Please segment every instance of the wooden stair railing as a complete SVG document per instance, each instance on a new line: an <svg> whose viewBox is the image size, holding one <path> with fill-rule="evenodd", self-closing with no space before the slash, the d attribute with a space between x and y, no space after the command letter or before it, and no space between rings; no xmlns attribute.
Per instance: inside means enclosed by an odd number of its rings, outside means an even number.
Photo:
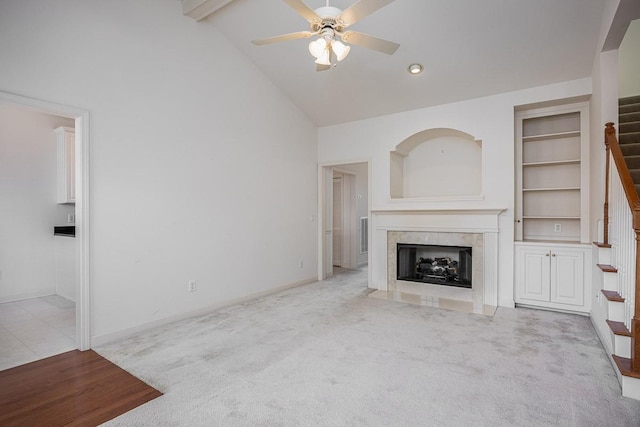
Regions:
<svg viewBox="0 0 640 427"><path fill-rule="evenodd" d="M608 239L608 190L609 184L608 180L609 158L609 150L619 174L626 198L632 213L632 223L635 234L636 246L636 260L634 310L631 325L631 371L640 375L640 198L634 184L616 137L616 131L613 123L609 122L605 128L605 144L607 151L607 157L606 164L607 172L605 196L605 228L604 235L606 244Z"/></svg>

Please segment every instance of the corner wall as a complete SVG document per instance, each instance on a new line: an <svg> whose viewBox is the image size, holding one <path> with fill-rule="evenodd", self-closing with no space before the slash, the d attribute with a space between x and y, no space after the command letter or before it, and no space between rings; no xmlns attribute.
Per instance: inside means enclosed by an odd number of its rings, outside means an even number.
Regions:
<svg viewBox="0 0 640 427"><path fill-rule="evenodd" d="M0 90L88 110L90 114L91 281L91 335L94 344L161 322L317 278L317 244L315 216L317 209L317 182L316 127L261 73L207 21L198 23L182 15L181 2L173 0L56 1L7 0L0 3ZM196 292L186 291L189 280L196 280Z"/></svg>
<svg viewBox="0 0 640 427"><path fill-rule="evenodd" d="M623 40L619 48L619 72L618 76L619 84L619 97L621 98L640 95L640 19L635 19L629 26L626 32Z"/></svg>
<svg viewBox="0 0 640 427"><path fill-rule="evenodd" d="M333 126L319 128L319 163L338 163L354 158L371 158L372 192L371 209L375 210L490 209L507 209L499 218L499 243L498 300L500 306L513 306L513 259L515 188L514 145L515 130L514 107L523 105L581 96L588 96L591 92L591 78L578 80L418 110ZM398 143L410 136L424 130L435 128L452 128L466 133L482 141L483 170L482 175L484 197L465 200L415 201L398 201L390 199L390 153ZM370 252L377 249L370 247Z"/></svg>

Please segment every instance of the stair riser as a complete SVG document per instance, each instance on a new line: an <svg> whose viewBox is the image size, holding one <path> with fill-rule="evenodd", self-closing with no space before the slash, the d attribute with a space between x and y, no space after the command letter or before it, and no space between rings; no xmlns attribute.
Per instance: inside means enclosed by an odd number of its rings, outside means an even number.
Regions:
<svg viewBox="0 0 640 427"><path fill-rule="evenodd" d="M633 399L640 400L640 379L634 378L632 377L622 376L621 387L623 396L629 398Z"/></svg>
<svg viewBox="0 0 640 427"><path fill-rule="evenodd" d="M640 169L640 156L625 156L625 161L629 169Z"/></svg>
<svg viewBox="0 0 640 427"><path fill-rule="evenodd" d="M640 95L633 95L635 96L630 96L622 98L619 98L619 105L635 104L640 103Z"/></svg>
<svg viewBox="0 0 640 427"><path fill-rule="evenodd" d="M640 103L635 103L637 104L633 104L619 105L619 114L631 113L633 112L640 111Z"/></svg>
<svg viewBox="0 0 640 427"><path fill-rule="evenodd" d="M635 132L640 132L640 122L631 122L629 123L623 123L619 124L619 132L621 135L626 133Z"/></svg>
<svg viewBox="0 0 640 427"><path fill-rule="evenodd" d="M617 273L608 272L604 272L603 275L603 289L611 291L617 291Z"/></svg>
<svg viewBox="0 0 640 427"><path fill-rule="evenodd" d="M640 144L625 144L620 146L624 156L640 155Z"/></svg>
<svg viewBox="0 0 640 427"><path fill-rule="evenodd" d="M601 264L611 264L611 248L597 248L598 250L598 263Z"/></svg>
<svg viewBox="0 0 640 427"><path fill-rule="evenodd" d="M613 354L622 357L626 358L630 358L631 348L631 338L626 336L618 335L611 333L612 337L613 349Z"/></svg>
<svg viewBox="0 0 640 427"><path fill-rule="evenodd" d="M608 320L620 322L624 322L624 303L615 301L607 301L607 316Z"/></svg>
<svg viewBox="0 0 640 427"><path fill-rule="evenodd" d="M640 121L640 111L636 112L628 113L624 113L620 114L619 118L619 122L620 124L633 122Z"/></svg>
<svg viewBox="0 0 640 427"><path fill-rule="evenodd" d="M634 183L640 183L640 170L636 169L634 170L630 170L630 172L632 179Z"/></svg>
<svg viewBox="0 0 640 427"><path fill-rule="evenodd" d="M619 143L622 144L640 143L640 133L630 133L628 134L620 134L619 137Z"/></svg>

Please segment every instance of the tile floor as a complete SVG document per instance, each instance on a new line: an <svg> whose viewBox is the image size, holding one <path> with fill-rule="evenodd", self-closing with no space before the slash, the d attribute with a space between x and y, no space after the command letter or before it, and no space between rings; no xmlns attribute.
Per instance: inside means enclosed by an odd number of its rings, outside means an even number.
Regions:
<svg viewBox="0 0 640 427"><path fill-rule="evenodd" d="M67 351L75 349L75 303L57 295L48 296L0 304L0 371Z"/></svg>

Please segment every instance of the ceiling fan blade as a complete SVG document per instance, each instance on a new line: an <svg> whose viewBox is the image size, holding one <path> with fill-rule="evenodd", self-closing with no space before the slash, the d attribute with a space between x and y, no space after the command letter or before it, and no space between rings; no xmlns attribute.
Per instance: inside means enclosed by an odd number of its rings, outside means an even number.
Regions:
<svg viewBox="0 0 640 427"><path fill-rule="evenodd" d="M321 18L310 8L301 0L282 0L286 3L292 8L300 15L306 19L310 24L317 23L318 25L321 21Z"/></svg>
<svg viewBox="0 0 640 427"><path fill-rule="evenodd" d="M341 21L344 27L350 26L356 22L392 2L396 0L359 0L340 14L337 18L338 21Z"/></svg>
<svg viewBox="0 0 640 427"><path fill-rule="evenodd" d="M300 31L302 32L291 33L260 40L252 40L252 44L259 46L279 42L298 39L312 37L315 33L308 31Z"/></svg>
<svg viewBox="0 0 640 427"><path fill-rule="evenodd" d="M330 69L332 67L329 65L317 64L316 67L316 71L320 72L321 71L325 71Z"/></svg>
<svg viewBox="0 0 640 427"><path fill-rule="evenodd" d="M394 54L400 45L396 43L368 35L363 33L351 31L346 32L341 34L341 37L344 42L360 46L390 55Z"/></svg>

